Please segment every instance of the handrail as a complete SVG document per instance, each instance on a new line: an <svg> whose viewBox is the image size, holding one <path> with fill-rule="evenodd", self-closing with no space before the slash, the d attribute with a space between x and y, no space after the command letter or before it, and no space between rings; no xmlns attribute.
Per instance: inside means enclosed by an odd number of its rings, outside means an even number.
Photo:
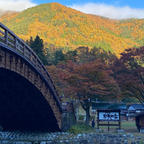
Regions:
<svg viewBox="0 0 144 144"><path fill-rule="evenodd" d="M56 101L59 108L61 109L61 106L60 101L57 94L56 89L51 78L46 69L41 61L35 53L24 41L17 37L14 33L1 23L0 24L0 42L1 42L12 49L24 56L27 60L31 62L31 63L35 68L45 79L48 84L49 84L54 95L54 97Z"/></svg>

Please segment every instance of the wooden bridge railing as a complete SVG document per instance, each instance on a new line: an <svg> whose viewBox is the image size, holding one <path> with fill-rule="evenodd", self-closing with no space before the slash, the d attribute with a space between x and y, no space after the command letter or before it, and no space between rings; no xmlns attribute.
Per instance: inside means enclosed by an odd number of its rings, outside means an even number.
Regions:
<svg viewBox="0 0 144 144"><path fill-rule="evenodd" d="M1 43L12 49L17 52L29 61L34 67L45 79L51 88L52 91L54 95L54 99L55 99L59 108L61 108L61 106L59 98L57 97L57 93L54 85L53 82L50 77L46 69L39 58L38 57L33 51L24 41L19 38L11 31L5 26L1 23L0 24L0 43Z"/></svg>

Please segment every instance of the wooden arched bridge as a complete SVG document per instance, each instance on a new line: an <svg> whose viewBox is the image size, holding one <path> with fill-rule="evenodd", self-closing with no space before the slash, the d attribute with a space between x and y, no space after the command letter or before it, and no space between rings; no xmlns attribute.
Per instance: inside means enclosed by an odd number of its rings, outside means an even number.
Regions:
<svg viewBox="0 0 144 144"><path fill-rule="evenodd" d="M7 27L0 23L0 125L5 129L14 130L12 129L29 130L40 130L59 131L61 128L62 111L60 102L56 91L53 83L47 71L44 66L40 60L30 47L22 40L16 36L13 32L8 29Z"/></svg>

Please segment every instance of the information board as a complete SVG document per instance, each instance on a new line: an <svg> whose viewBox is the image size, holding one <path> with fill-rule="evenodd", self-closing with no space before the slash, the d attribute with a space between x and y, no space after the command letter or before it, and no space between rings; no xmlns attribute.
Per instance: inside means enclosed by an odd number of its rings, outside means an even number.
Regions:
<svg viewBox="0 0 144 144"><path fill-rule="evenodd" d="M99 129L99 126L108 126L108 132L110 127L111 126L118 126L120 130L121 126L121 121L120 114L120 110L97 110L97 125Z"/></svg>
<svg viewBox="0 0 144 144"><path fill-rule="evenodd" d="M120 118L119 113L120 112L99 112L99 117L98 115L99 119L99 120L106 121L119 121Z"/></svg>

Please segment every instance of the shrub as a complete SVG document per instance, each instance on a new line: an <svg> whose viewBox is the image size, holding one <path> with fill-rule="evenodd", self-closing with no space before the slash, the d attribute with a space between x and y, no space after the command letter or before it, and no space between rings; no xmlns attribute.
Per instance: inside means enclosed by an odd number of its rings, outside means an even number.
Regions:
<svg viewBox="0 0 144 144"><path fill-rule="evenodd" d="M81 133L88 132L92 130L93 130L92 127L82 123L78 124L76 124L71 127L69 131L71 133L76 134Z"/></svg>
<svg viewBox="0 0 144 144"><path fill-rule="evenodd" d="M82 115L79 115L79 120L84 120L84 117L86 116Z"/></svg>

